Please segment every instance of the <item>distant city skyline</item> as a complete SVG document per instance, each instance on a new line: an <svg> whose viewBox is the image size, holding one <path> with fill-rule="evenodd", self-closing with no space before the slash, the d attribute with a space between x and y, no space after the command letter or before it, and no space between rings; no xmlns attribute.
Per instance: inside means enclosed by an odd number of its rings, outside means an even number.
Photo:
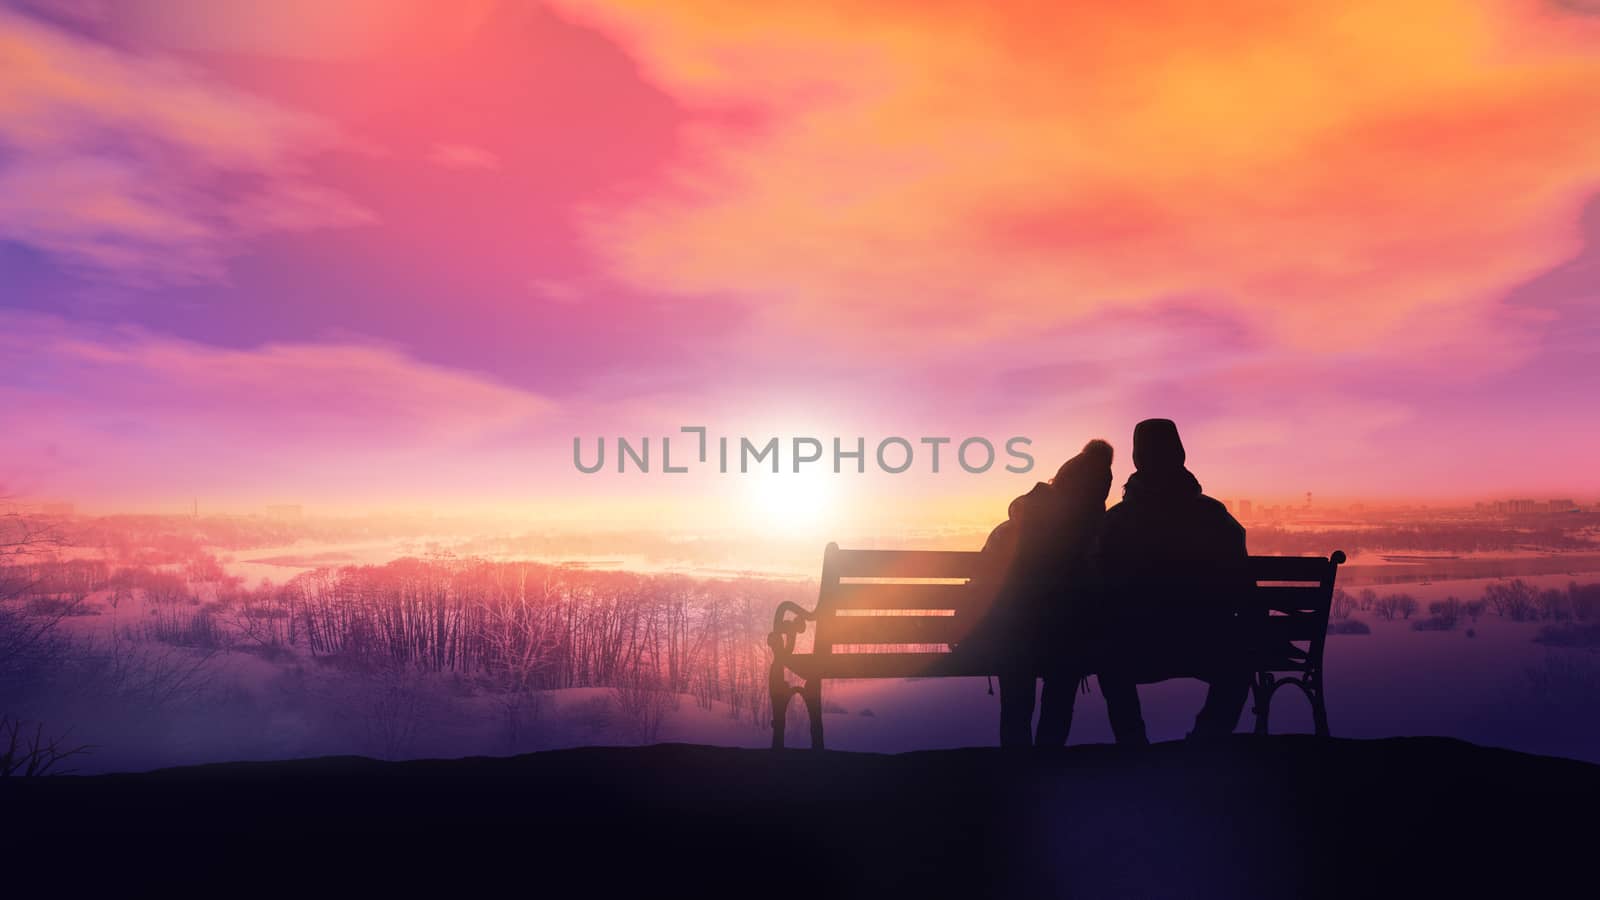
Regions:
<svg viewBox="0 0 1600 900"><path fill-rule="evenodd" d="M256 517L282 520L363 517L425 518L452 517L509 520L524 518L532 524L560 519L556 517L528 516L513 510L489 508L438 511L431 507L394 506L370 508L311 505L299 503L238 504L203 507L196 498L187 505L176 504L129 508L84 506L72 501L14 497L0 498L0 514L28 514L45 516L162 515ZM1454 498L1348 499L1336 498L1311 506L1294 502L1293 496L1246 498L1224 495L1217 498L1240 520L1286 514L1302 516L1379 513L1389 510L1433 510L1441 512L1470 512L1493 515L1600 511L1600 498L1505 498L1485 500ZM1114 493L1107 504L1118 501Z"/></svg>

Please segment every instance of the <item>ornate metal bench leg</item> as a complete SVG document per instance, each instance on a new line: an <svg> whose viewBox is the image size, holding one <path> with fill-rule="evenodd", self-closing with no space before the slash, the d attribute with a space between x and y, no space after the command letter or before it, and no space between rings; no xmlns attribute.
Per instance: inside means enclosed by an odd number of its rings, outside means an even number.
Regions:
<svg viewBox="0 0 1600 900"><path fill-rule="evenodd" d="M1317 737L1324 738L1330 737L1322 680L1319 671L1313 683L1314 687L1310 692L1310 696L1314 720L1315 733Z"/></svg>
<svg viewBox="0 0 1600 900"><path fill-rule="evenodd" d="M785 730L788 705L793 695L793 691L784 677L785 668L781 660L776 660L772 663L769 678L772 713L772 749L783 749L785 742Z"/></svg>
<svg viewBox="0 0 1600 900"><path fill-rule="evenodd" d="M819 750L823 749L823 727L821 695L821 678L813 678L806 682L802 692L803 697L809 714L812 749Z"/></svg>
<svg viewBox="0 0 1600 900"><path fill-rule="evenodd" d="M1253 711L1255 715L1254 733L1258 735L1267 735L1269 728L1269 715L1271 698L1275 688L1273 674L1263 672L1258 673L1252 684L1252 692L1254 696L1254 704Z"/></svg>

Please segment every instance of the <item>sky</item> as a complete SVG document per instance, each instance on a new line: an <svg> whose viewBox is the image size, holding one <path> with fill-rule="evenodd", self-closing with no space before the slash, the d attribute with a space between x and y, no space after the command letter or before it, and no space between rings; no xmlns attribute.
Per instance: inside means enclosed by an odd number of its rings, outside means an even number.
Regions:
<svg viewBox="0 0 1600 900"><path fill-rule="evenodd" d="M1600 2L1459 0L1175 3L729 2L309 0L12 0L0 4L0 484L13 496L74 500L84 509L256 508L494 510L538 520L702 525L802 521L823 530L876 517L926 523L1003 517L1004 504L1093 436L1116 444L1121 480L1133 423L1151 415L1175 418L1206 490L1220 497L1468 498L1514 494L1595 499L1600 365ZM845 476L583 475L572 464L572 439L661 437L690 424L733 436L1031 438L1036 471Z"/></svg>

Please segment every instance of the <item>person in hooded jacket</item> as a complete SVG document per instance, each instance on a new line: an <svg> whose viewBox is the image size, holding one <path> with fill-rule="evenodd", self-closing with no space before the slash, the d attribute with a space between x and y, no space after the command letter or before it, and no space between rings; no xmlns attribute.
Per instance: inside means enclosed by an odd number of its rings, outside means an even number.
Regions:
<svg viewBox="0 0 1600 900"><path fill-rule="evenodd" d="M1003 747L1063 746L1067 739L1078 683L1088 670L1081 652L1092 626L1095 588L1091 562L1111 483L1112 446L1101 440L1092 440L1078 454L1063 464L1049 484L1042 482L1010 504L1009 519L992 530L983 550L984 580L995 593L987 617L961 650L984 652L998 661L1001 702L1001 743ZM1044 682L1037 736L1031 734L1036 681L1042 674Z"/></svg>
<svg viewBox="0 0 1600 900"><path fill-rule="evenodd" d="M1116 652L1099 668L1102 691L1110 684L1125 701L1109 711L1119 743L1143 743L1145 729L1134 683L1175 675L1199 675L1210 685L1190 738L1216 738L1233 732L1247 698L1252 674L1247 664L1245 626L1235 613L1240 593L1250 589L1245 530L1220 502L1207 496L1186 465L1186 454L1175 424L1169 419L1147 419L1135 426L1133 456L1136 470L1124 486L1123 500L1106 512L1097 560L1105 582L1107 604L1115 610Z"/></svg>

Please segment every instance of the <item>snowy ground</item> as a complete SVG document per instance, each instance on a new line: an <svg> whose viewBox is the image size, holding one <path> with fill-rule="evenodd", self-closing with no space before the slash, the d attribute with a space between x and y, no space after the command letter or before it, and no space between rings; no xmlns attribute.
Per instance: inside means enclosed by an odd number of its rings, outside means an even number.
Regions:
<svg viewBox="0 0 1600 900"><path fill-rule="evenodd" d="M89 689L46 694L13 714L72 729L73 740L97 745L94 752L75 761L80 772L122 771L198 762L353 754L401 758L495 755L565 747L671 741L747 747L766 746L771 732L722 702L703 706L688 694L665 699L658 726L651 730L625 712L616 693L603 687L547 691L519 704L469 679L450 675L398 676L344 671L300 653L271 656L238 650L213 654L203 665L203 683L192 697L153 710ZM1414 631L1410 620L1383 621L1358 612L1371 634L1329 636L1326 685L1333 731L1341 737L1453 736L1493 746L1600 761L1600 652L1549 648L1535 641L1541 624L1512 622L1489 615L1446 632ZM998 702L982 679L829 681L824 690L826 739L832 749L892 752L992 744L997 730ZM1150 735L1156 740L1178 739L1187 731L1205 690L1197 681L1175 681L1141 688ZM143 600L125 600L114 610L104 594L90 598L97 614L69 618L65 627L80 637L136 634L151 610ZM1079 696L1071 743L1099 743L1111 740L1102 701L1091 680L1091 691ZM1274 732L1309 731L1309 708L1297 694L1286 690L1273 705ZM1451 582L1413 588L1422 603L1450 595L1470 599L1483 590L1480 582ZM200 660L198 653L145 640L134 647L176 668ZM797 702L791 712L790 744L803 745L807 734ZM1549 579L1552 588L1570 579Z"/></svg>

